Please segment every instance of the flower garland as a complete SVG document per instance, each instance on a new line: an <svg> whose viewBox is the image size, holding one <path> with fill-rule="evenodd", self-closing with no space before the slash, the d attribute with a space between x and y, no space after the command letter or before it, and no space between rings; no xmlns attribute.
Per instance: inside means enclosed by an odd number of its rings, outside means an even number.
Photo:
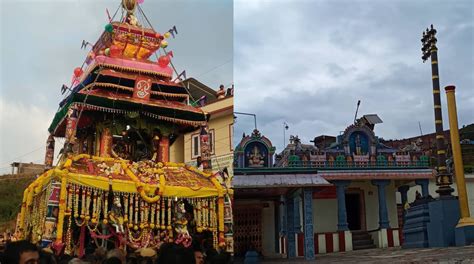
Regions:
<svg viewBox="0 0 474 264"><path fill-rule="evenodd" d="M80 218L84 220L85 219L86 211L86 199L87 191L85 187L82 187L81 190L81 197L82 195L81 204L81 211Z"/></svg>
<svg viewBox="0 0 474 264"><path fill-rule="evenodd" d="M152 231L155 227L155 215L156 207L156 203L154 203L149 205L150 211L150 229L152 229Z"/></svg>
<svg viewBox="0 0 474 264"><path fill-rule="evenodd" d="M73 196L74 200L73 204L74 204L73 208L74 218L78 218L79 216L79 210L78 212L79 204L79 200L78 198L80 194L79 189L77 185L73 185L73 192L76 194Z"/></svg>
<svg viewBox="0 0 474 264"><path fill-rule="evenodd" d="M86 202L85 215L85 219L86 223L90 221L91 218L90 213L91 198L91 190L88 188L86 188Z"/></svg>
<svg viewBox="0 0 474 264"><path fill-rule="evenodd" d="M134 197L134 218L133 225L134 223L133 228L134 230L138 230L138 224L139 220L138 217L139 209L138 202L139 204L138 197Z"/></svg>
<svg viewBox="0 0 474 264"><path fill-rule="evenodd" d="M165 222L165 199L161 199L161 212L160 210L161 216L161 222L160 226L161 230L165 230L166 229Z"/></svg>
<svg viewBox="0 0 474 264"><path fill-rule="evenodd" d="M171 231L172 230L171 221L172 217L171 219L171 209L172 205L171 203L171 199L167 199L167 229Z"/></svg>
<svg viewBox="0 0 474 264"><path fill-rule="evenodd" d="M106 192L104 192L104 196L103 199L104 203L103 212L103 224L107 224L108 222L108 193Z"/></svg>

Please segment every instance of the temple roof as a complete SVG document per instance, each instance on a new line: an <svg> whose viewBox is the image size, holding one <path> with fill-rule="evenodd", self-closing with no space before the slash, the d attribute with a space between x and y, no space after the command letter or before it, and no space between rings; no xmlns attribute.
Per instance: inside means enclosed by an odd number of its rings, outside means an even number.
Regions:
<svg viewBox="0 0 474 264"><path fill-rule="evenodd" d="M70 107L74 105L80 109L127 115L141 115L160 120L194 127L202 125L207 121L207 115L200 109L187 105L183 105L168 101L157 101L152 104L145 104L131 100L119 99L79 93L75 93L69 97L68 102L56 113L48 130L56 136L63 136L65 131L67 114Z"/></svg>
<svg viewBox="0 0 474 264"><path fill-rule="evenodd" d="M168 45L166 39L178 32L174 27L162 35L154 30L147 20L148 26L141 25L135 15L135 11L143 13L136 1L128 1L127 4L122 3L122 9L128 11L115 21L109 17L109 23L105 27L103 32L88 54L83 65L74 69L71 87L63 86L63 91L70 90L70 94L60 103L60 108L56 114L48 130L56 136L64 136L65 130L66 116L70 108L74 106L80 110L79 117L84 118L87 114L81 115L86 109L90 115L95 111L108 113L141 115L177 124L181 127L181 131L187 131L205 123L208 117L204 111L197 107L190 105L190 96L184 84L178 79L172 81L174 70L171 63L173 52L165 50ZM163 51L156 61L152 61L151 55L155 54L161 47ZM82 46L87 48L90 43L84 41ZM79 119L80 123L85 121Z"/></svg>

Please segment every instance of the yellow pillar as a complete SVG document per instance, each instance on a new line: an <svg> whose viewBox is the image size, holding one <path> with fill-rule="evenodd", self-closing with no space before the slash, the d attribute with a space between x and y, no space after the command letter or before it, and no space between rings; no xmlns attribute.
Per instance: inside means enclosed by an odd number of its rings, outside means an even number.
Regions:
<svg viewBox="0 0 474 264"><path fill-rule="evenodd" d="M461 153L458 124L457 117L457 113L455 97L455 86L447 86L445 87L447 98L448 113L449 117L450 133L451 142L453 157L455 173L461 217L458 223L457 227L467 226L474 225L474 219L470 218L470 214L469 210L468 199L466 188L463 163Z"/></svg>
<svg viewBox="0 0 474 264"><path fill-rule="evenodd" d="M60 192L59 207L59 211L57 223L57 228L56 243L58 243L62 244L64 222L64 219L66 206L67 192L67 174L63 174L62 176L61 174L61 187Z"/></svg>

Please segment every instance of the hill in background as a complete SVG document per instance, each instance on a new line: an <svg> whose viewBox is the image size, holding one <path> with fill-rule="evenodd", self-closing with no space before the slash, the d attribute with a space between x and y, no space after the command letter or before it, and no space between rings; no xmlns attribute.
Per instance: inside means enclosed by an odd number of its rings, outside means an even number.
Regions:
<svg viewBox="0 0 474 264"><path fill-rule="evenodd" d="M14 175L6 175L0 176L0 192L1 196L0 203L0 232L3 232L8 229L13 232L14 230L16 216L20 209L23 196L23 191L27 188L29 184L33 182L36 177L36 174L18 174Z"/></svg>

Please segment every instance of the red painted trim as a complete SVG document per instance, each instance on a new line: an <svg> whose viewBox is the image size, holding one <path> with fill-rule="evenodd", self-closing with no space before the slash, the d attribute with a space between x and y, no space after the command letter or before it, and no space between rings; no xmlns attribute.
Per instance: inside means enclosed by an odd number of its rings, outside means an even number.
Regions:
<svg viewBox="0 0 474 264"><path fill-rule="evenodd" d="M312 195L313 199L335 199L337 198L336 191L336 187L334 186L321 186L323 187L319 187L314 190Z"/></svg>
<svg viewBox="0 0 474 264"><path fill-rule="evenodd" d="M331 233L327 233L325 234L326 242L326 252L329 253L334 252L333 243L333 234Z"/></svg>
<svg viewBox="0 0 474 264"><path fill-rule="evenodd" d="M387 235L388 243L388 247L394 247L393 229L387 229Z"/></svg>
<svg viewBox="0 0 474 264"><path fill-rule="evenodd" d="M399 241L401 247L403 245L403 241L404 241L402 229L399 228L398 230L399 232L398 231L399 237Z"/></svg>
<svg viewBox="0 0 474 264"><path fill-rule="evenodd" d="M297 250L298 256L304 256L304 234L302 233L298 233L297 236L298 242L298 246Z"/></svg>
<svg viewBox="0 0 474 264"><path fill-rule="evenodd" d="M284 237L280 237L280 252L281 254L285 254L285 242Z"/></svg>
<svg viewBox="0 0 474 264"><path fill-rule="evenodd" d="M316 232L314 235L314 250L315 254L319 254L320 253L319 250L319 244L318 235Z"/></svg>
<svg viewBox="0 0 474 264"><path fill-rule="evenodd" d="M346 232L342 231L338 233L339 235L339 252L343 252L347 251L345 249L345 233Z"/></svg>

